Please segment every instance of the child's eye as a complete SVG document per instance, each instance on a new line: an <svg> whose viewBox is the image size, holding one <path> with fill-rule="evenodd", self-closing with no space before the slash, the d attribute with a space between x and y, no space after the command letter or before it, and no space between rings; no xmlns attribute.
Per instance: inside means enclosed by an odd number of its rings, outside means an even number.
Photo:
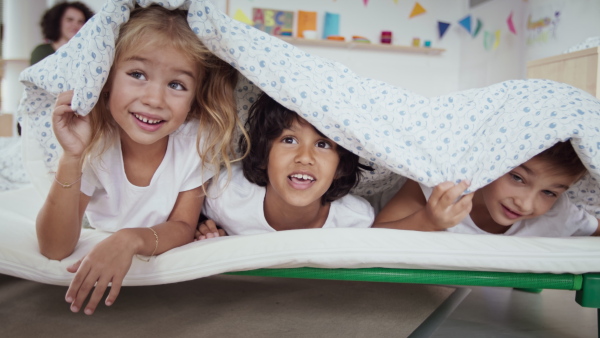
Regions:
<svg viewBox="0 0 600 338"><path fill-rule="evenodd" d="M519 176L515 174L510 174L511 177L514 181L519 182L523 182L523 179Z"/></svg>
<svg viewBox="0 0 600 338"><path fill-rule="evenodd" d="M284 137L283 139L282 137L282 142L285 143L292 144L297 143L295 139L292 137Z"/></svg>
<svg viewBox="0 0 600 338"><path fill-rule="evenodd" d="M321 148L328 149L332 148L332 144L326 141L318 141L316 144L317 147Z"/></svg>
<svg viewBox="0 0 600 338"><path fill-rule="evenodd" d="M145 75L142 73L138 71L134 71L129 73L128 74L128 75L136 79L143 80L145 80Z"/></svg>
<svg viewBox="0 0 600 338"><path fill-rule="evenodd" d="M186 90L186 89L181 83L177 82L173 82L169 83L169 88L176 90Z"/></svg>
<svg viewBox="0 0 600 338"><path fill-rule="evenodd" d="M559 196L555 193L551 191L547 190L543 190L542 193L547 196L550 197L556 197Z"/></svg>

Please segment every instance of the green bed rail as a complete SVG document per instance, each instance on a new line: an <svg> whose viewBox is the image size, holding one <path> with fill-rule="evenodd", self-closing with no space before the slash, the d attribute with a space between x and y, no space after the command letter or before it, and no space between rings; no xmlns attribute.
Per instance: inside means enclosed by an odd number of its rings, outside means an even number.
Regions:
<svg viewBox="0 0 600 338"><path fill-rule="evenodd" d="M401 269L379 268L342 269L309 268L304 267L302 268L270 269L259 269L255 270L231 272L226 274L235 275L242 275L272 277L315 279L379 282L454 285L502 287L540 289L582 290L583 275L570 274L526 273L439 270Z"/></svg>

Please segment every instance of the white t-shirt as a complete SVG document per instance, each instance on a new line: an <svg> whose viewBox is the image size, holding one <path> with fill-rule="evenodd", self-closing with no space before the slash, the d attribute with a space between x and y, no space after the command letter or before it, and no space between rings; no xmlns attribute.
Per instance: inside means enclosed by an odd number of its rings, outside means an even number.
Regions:
<svg viewBox="0 0 600 338"><path fill-rule="evenodd" d="M212 182L208 190L208 195L205 199L203 212L208 218L213 220L230 235L249 235L276 231L267 222L264 213L264 202L266 189L248 181L244 176L241 165L239 163L232 166L232 176L229 185L225 188L227 177L226 171L221 174L217 183ZM329 214L323 228L350 227L368 228L372 225L374 218L374 211L370 204L363 198L351 195L347 195L331 203Z"/></svg>
<svg viewBox="0 0 600 338"><path fill-rule="evenodd" d="M196 119L185 123L169 136L167 149L164 158L154 174L149 185L145 187L135 186L128 181L125 173L120 140L113 143L103 154L86 165L83 171L81 191L91 197L86 210L86 215L92 227L106 231L114 232L123 228L149 227L165 222L172 211L179 193L199 187L215 173L209 169L205 169L202 174L201 161L196 149L196 139L199 123Z"/></svg>
<svg viewBox="0 0 600 338"><path fill-rule="evenodd" d="M578 236L590 236L597 230L598 222L594 216L574 205L565 194L562 194L550 210L546 213L535 218L517 221L502 235L515 236L559 237ZM460 223L453 227L445 230L449 232L473 234L490 234L477 226L468 214ZM419 184L427 200L428 200L434 188L432 188Z"/></svg>

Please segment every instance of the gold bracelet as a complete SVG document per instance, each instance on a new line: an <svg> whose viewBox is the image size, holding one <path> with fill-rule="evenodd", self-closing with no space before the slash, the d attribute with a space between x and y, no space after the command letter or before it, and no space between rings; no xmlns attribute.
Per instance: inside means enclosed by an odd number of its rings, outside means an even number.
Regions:
<svg viewBox="0 0 600 338"><path fill-rule="evenodd" d="M62 188L69 188L80 181L82 177L82 174L80 174L80 177L75 181L71 183L68 183L66 184L59 181L56 176L56 172L55 174L54 179Z"/></svg>
<svg viewBox="0 0 600 338"><path fill-rule="evenodd" d="M156 253L158 246L159 240L157 232L152 228L146 228L152 231L155 237L155 247L151 255L146 259L142 258L138 255L135 255L138 259L145 262L149 262L152 256Z"/></svg>

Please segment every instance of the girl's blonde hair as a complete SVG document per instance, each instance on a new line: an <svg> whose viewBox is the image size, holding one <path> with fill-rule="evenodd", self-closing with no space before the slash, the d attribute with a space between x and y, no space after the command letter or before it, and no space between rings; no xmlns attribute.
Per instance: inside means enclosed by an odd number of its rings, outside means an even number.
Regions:
<svg viewBox="0 0 600 338"><path fill-rule="evenodd" d="M210 52L193 32L187 22L187 12L180 10L169 10L157 5L146 8L136 8L131 13L129 21L122 25L116 44L114 63L97 104L91 111L92 140L85 153L100 156L118 135L118 127L108 108L109 92L113 77L114 64L135 54L146 47L153 46L158 54L165 47L174 48L197 65L199 85L196 86L195 98L187 117L188 120L193 118L200 119L196 147L203 164L202 169L209 168L214 171L217 178L222 163L227 169L228 177L230 176L231 163L240 159L233 159L234 154L233 143L237 126L245 137L248 136L238 117L234 93L238 74L236 70Z"/></svg>

